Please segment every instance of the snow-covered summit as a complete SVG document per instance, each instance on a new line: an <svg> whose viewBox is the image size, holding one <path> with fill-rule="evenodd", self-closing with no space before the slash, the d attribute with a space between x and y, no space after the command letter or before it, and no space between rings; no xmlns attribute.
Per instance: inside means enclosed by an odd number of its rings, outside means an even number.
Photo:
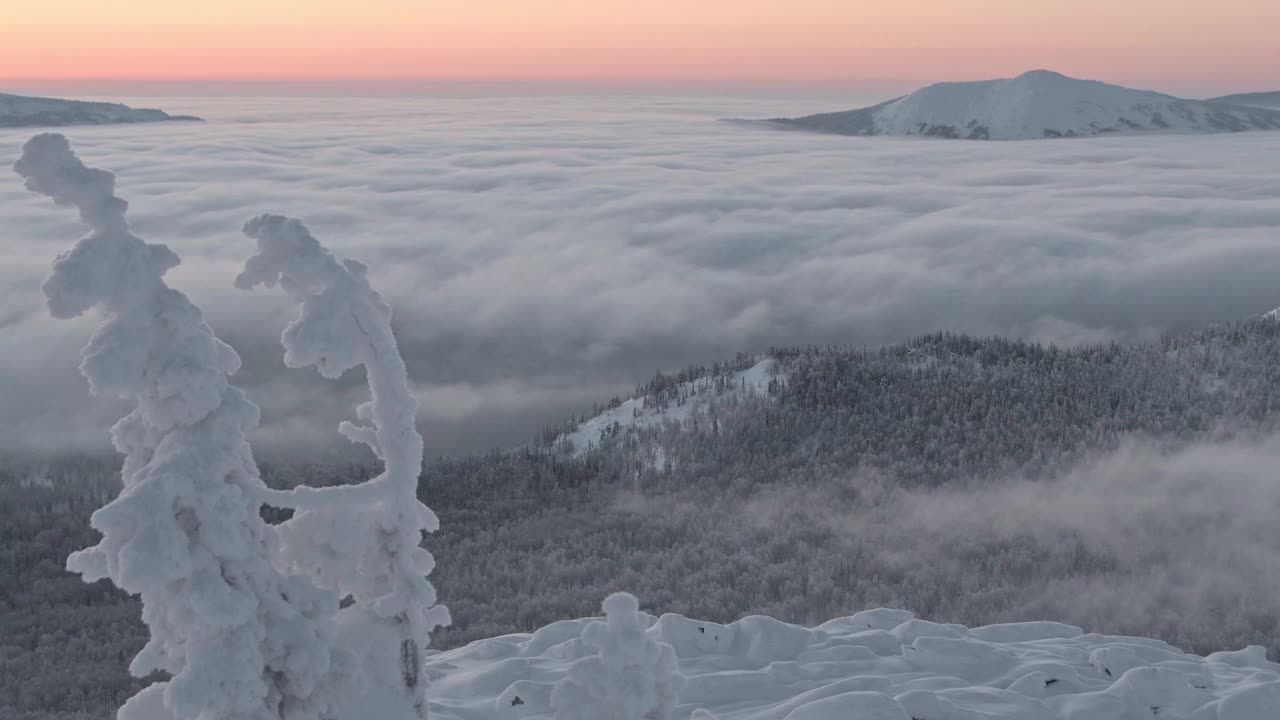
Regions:
<svg viewBox="0 0 1280 720"><path fill-rule="evenodd" d="M1049 70L1034 70L1010 79L939 83L882 104L855 110L769 120L775 126L848 135L916 135L960 139L1005 140L1092 136L1104 134L1173 133L1209 133L1280 129L1280 110L1218 102L1184 99L1156 92L1132 89L1090 80L1075 79Z"/></svg>
<svg viewBox="0 0 1280 720"><path fill-rule="evenodd" d="M33 127L48 127L74 125L94 125L151 122L178 120L200 120L192 116L176 116L157 109L134 108L118 103L94 102L14 95L0 93L0 128Z"/></svg>

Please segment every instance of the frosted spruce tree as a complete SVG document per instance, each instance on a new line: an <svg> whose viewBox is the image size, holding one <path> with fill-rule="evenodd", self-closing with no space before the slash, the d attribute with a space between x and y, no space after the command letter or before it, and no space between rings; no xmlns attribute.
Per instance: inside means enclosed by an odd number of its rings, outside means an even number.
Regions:
<svg viewBox="0 0 1280 720"><path fill-rule="evenodd" d="M307 578L283 576L271 563L276 534L258 516L264 489L244 434L258 421L258 410L227 379L241 364L234 350L217 339L189 298L167 286L162 276L180 260L166 245L146 243L130 231L125 215L128 203L114 195L114 174L84 166L61 134L42 134L29 139L14 167L30 189L76 209L92 230L56 260L43 288L52 315L70 319L98 307L106 318L84 349L81 370L93 393L133 399L137 407L112 428L113 443L124 456L121 495L92 515L92 524L103 536L98 545L71 555L67 567L90 581L107 578L126 591L140 596L150 640L129 666L136 677L164 670L172 679L145 688L119 711L119 720L297 720L332 717L332 616L338 608L335 594L317 589Z"/></svg>
<svg viewBox="0 0 1280 720"><path fill-rule="evenodd" d="M673 647L649 637L641 621L637 599L628 593L615 593L602 602L606 620L589 623L581 636L584 644L598 652L573 662L568 676L554 687L552 698L556 720L670 720L685 679L679 672Z"/></svg>
<svg viewBox="0 0 1280 720"><path fill-rule="evenodd" d="M368 283L365 266L351 259L338 260L316 240L299 220L264 214L245 223L244 233L257 241L258 254L249 259L235 284L242 289L278 285L301 306L300 315L284 330L285 363L290 367L315 366L326 378L337 378L349 369L364 366L372 399L356 408L359 424L343 421L338 430L351 440L368 445L384 465L382 474L359 485L271 492L266 498L271 504L296 510L293 518L279 526L283 560L291 570L306 573L322 586L354 601L340 619L362 640L390 638L392 647L372 647L364 654L368 685L364 698L385 697L387 689L396 692L418 718L427 717L422 657L431 630L450 621L446 608L436 604L436 592L427 577L435 565L431 554L421 546L423 535L439 528L435 514L419 501L416 494L423 456L423 441L415 426L417 404L391 328L391 309ZM404 712L400 706L385 706L379 711L385 720Z"/></svg>

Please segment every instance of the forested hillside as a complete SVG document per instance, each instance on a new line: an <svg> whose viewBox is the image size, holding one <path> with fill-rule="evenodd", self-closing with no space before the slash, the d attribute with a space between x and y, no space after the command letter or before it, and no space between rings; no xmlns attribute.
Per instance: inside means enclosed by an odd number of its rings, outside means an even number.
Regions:
<svg viewBox="0 0 1280 720"><path fill-rule="evenodd" d="M594 613L605 593L626 589L656 609L723 623L754 612L811 624L879 604L907 608L928 619L971 624L1050 617L1098 631L1155 636L1197 653L1258 643L1280 651L1274 561L1242 550L1232 557L1209 545L1214 537L1275 540L1275 522L1240 525L1224 519L1216 503L1241 501L1273 514L1280 497L1270 483L1245 483L1253 469L1237 459L1218 479L1212 448L1230 446L1266 462L1280 402L1280 321L1259 317L1145 345L1056 349L1022 342L938 334L887 348L790 348L771 351L776 376L762 393L742 391L733 379L758 359L750 357L655 379L640 389L646 411L696 404L665 422L602 429L596 448L570 451L556 440L574 427L549 429L520 451L435 461L425 468L419 493L440 515L441 529L426 542L440 563L432 576L455 621L432 642L438 648ZM32 708L59 708L65 717L104 718L137 687L124 668L145 638L136 603L103 583L85 585L61 569L68 552L92 543L87 515L115 492L117 459L9 459L0 473L0 677L0 717L35 718ZM369 466L317 467L301 463L262 467L273 486L355 482L375 473ZM1171 595L1162 580L1213 557L1230 580ZM1188 473L1210 473L1213 494L1191 490ZM1072 507L1077 520L1058 519L1054 504Z"/></svg>

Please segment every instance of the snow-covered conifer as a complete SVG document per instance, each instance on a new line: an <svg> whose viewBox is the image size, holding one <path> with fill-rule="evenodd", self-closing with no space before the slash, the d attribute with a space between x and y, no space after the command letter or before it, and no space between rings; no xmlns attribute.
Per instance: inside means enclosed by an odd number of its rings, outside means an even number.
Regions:
<svg viewBox="0 0 1280 720"><path fill-rule="evenodd" d="M92 515L92 525L104 535L98 545L71 555L67 567L91 582L106 577L128 592L140 595L150 639L129 670L139 678L159 669L172 677L145 689L120 711L121 720L179 718L186 720L283 720L328 717L332 615L337 609L336 597L300 577L284 577L270 564L276 535L259 517L263 485L243 434L258 421L258 409L226 380L241 364L233 349L218 340L188 297L166 285L162 276L180 260L166 245L146 243L130 231L125 216L128 203L114 195L114 174L84 166L61 134L42 134L29 139L14 167L31 190L77 208L92 231L58 257L43 289L53 316L70 319L98 307L107 317L84 349L81 370L94 392L136 400L136 408L112 428L113 443L124 456L120 496Z"/></svg>
<svg viewBox="0 0 1280 720"><path fill-rule="evenodd" d="M603 602L606 620L592 622L585 628L582 638L585 645L596 650L596 654L579 659L570 668L568 676L557 684L551 697L557 720L669 720L685 680L678 670L675 652L669 644L658 642L647 634L641 620L637 599L628 593L614 593Z"/></svg>
<svg viewBox="0 0 1280 720"><path fill-rule="evenodd" d="M419 718L428 716L421 659L430 631L450 621L446 608L436 604L436 591L426 577L435 566L431 554L421 546L423 535L439 528L435 514L418 500L416 492L422 463L423 441L415 426L417 404L391 328L391 309L368 283L365 266L351 259L339 261L315 239L300 221L276 215L263 215L247 221L243 231L258 242L258 254L249 259L235 284L243 289L277 284L301 306L300 316L284 330L285 363L291 367L316 366L323 376L334 379L358 365L364 365L372 399L356 408L360 423L342 422L338 429L353 442L366 443L385 464L382 474L359 485L271 492L268 502L297 510L294 517L280 526L283 559L292 569L309 574L317 583L355 601L344 615L359 614L361 623L374 623L367 635L394 628L398 674L395 682ZM388 678L376 676L387 654L385 647L366 663L375 685L386 688Z"/></svg>

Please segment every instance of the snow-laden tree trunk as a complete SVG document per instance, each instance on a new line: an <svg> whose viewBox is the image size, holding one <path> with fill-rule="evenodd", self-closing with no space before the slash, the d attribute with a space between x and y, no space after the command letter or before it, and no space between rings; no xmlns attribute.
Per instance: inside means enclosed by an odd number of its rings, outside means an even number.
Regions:
<svg viewBox="0 0 1280 720"><path fill-rule="evenodd" d="M421 545L423 535L439 528L436 516L416 498L424 445L415 423L417 406L391 327L391 309L368 284L365 266L351 259L339 261L315 239L300 221L276 215L261 215L245 223L244 233L257 241L258 254L249 259L235 285L243 289L277 284L301 305L301 314L284 330L285 363L292 368L313 365L327 378L336 378L355 366L364 365L372 399L356 408L359 424L343 421L338 429L353 442L366 443L384 463L383 473L361 485L273 491L263 497L268 503L296 510L294 518L280 526L283 559L295 570L309 574L317 583L355 601L343 614L358 626L365 640L389 629L397 647L370 647L364 661L372 686L385 685L391 661L398 665L397 683L417 718L428 717L423 674L423 651L432 629L450 621L446 608L436 604L436 591L427 579L435 560Z"/></svg>
<svg viewBox="0 0 1280 720"><path fill-rule="evenodd" d="M241 363L233 349L218 340L188 297L168 287L162 276L180 261L167 246L146 243L131 232L125 218L127 203L114 195L114 174L84 166L61 134L42 134L29 139L14 167L31 190L77 208L92 231L57 259L43 289L54 317L72 318L98 307L107 317L84 349L81 369L93 392L136 400L136 408L112 428L113 443L124 456L121 495L92 515L92 525L104 535L98 545L71 555L67 567L90 581L107 578L126 591L140 596L151 639L129 667L139 678L159 669L172 679L146 688L121 708L120 720L287 720L333 716L331 645L337 598L302 576L284 577L271 563L277 536L258 516L265 490L243 434L258 422L258 409L226 379Z"/></svg>

